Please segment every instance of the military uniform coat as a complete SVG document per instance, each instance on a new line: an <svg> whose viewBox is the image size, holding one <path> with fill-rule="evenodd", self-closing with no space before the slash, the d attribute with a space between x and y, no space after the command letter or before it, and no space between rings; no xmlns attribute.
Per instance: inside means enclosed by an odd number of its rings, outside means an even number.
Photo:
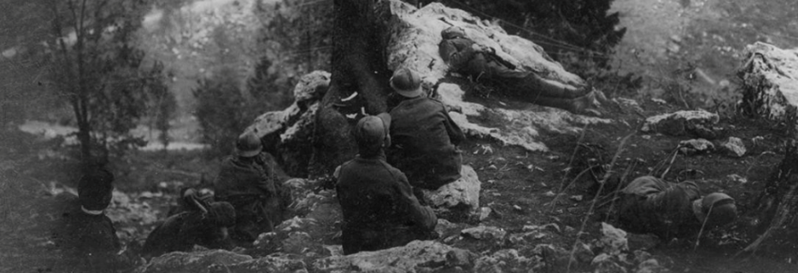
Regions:
<svg viewBox="0 0 798 274"><path fill-rule="evenodd" d="M66 269L71 272L114 272L123 265L116 254L120 249L120 242L118 238L112 221L105 214L93 215L82 211L76 197L72 196L68 202L69 209L63 213L60 222L55 228L53 234L55 242L67 254L67 261L73 261L65 264Z"/></svg>
<svg viewBox="0 0 798 274"><path fill-rule="evenodd" d="M198 245L213 249L223 248L228 249L234 247L226 234L226 228L235 225L235 216L234 212L227 212L224 207L231 208L233 207L225 202L212 202L207 204L208 212L203 212L195 209L182 212L169 217L161 224L156 227L148 236L142 251L145 255L152 256L158 256L162 254L174 251L190 251L194 245Z"/></svg>
<svg viewBox="0 0 798 274"><path fill-rule="evenodd" d="M262 153L247 161L235 156L229 157L223 161L219 174L214 183L215 196L217 201L229 202L236 210L236 224L234 229L233 238L247 242L255 241L260 233L272 231L274 227L282 221L284 212L290 199L285 196L289 195L278 181L274 168L267 163L267 153Z"/></svg>
<svg viewBox="0 0 798 274"><path fill-rule="evenodd" d="M378 156L368 158L358 157L343 164L338 173L337 195L342 208L344 220L342 235L344 254L350 254L362 251L378 250L403 245L413 240L423 240L432 238L437 219L431 208L420 205L418 201L411 192L411 187L403 173L385 162L383 153Z"/></svg>
<svg viewBox="0 0 798 274"><path fill-rule="evenodd" d="M434 190L459 178L462 162L462 158L459 151L455 147L465 139L463 132L451 118L440 101L421 96L414 98L410 98L403 101L390 111L392 119L390 130L392 145L388 151L388 162L403 172L408 178L411 186Z"/></svg>
<svg viewBox="0 0 798 274"><path fill-rule="evenodd" d="M588 89L565 88L562 84L541 78L536 74L530 71L521 71L510 68L502 64L497 60L498 56L474 50L472 46L475 42L462 36L450 39L443 39L439 46L439 53L441 57L453 70L471 77L475 80L485 81L502 88L504 93L534 103L537 97L572 99L586 95L589 91Z"/></svg>
<svg viewBox="0 0 798 274"><path fill-rule="evenodd" d="M646 176L635 179L621 191L621 197L619 219L622 227L634 233L652 233L664 240L668 240L678 237L686 237L696 233L700 230L701 223L693 212L692 202L702 197L695 182L672 183L650 176Z"/></svg>

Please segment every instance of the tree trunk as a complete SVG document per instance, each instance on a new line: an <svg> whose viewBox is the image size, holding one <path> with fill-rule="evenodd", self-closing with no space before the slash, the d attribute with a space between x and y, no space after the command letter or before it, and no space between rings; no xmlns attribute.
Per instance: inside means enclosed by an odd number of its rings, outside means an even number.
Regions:
<svg viewBox="0 0 798 274"><path fill-rule="evenodd" d="M785 152L785 157L776 169L773 170L766 183L765 187L760 194L755 203L758 207L757 211L760 223L760 232L768 228L777 212L781 203L787 201L784 196L794 185L798 183L796 176L794 176L798 171L798 141L792 139L787 142Z"/></svg>
<svg viewBox="0 0 798 274"><path fill-rule="evenodd" d="M333 47L331 62L331 84L321 103L320 109L316 117L312 156L309 167L309 176L329 175L335 167L355 156L358 150L349 131L357 120L348 118L338 111L334 105L341 102L341 98L345 98L357 92L359 98L356 109L362 109L369 114L376 114L387 111L386 100L390 89L388 83L391 72L387 69L385 49L389 36L385 23L389 17L389 3L385 1L361 0L334 0Z"/></svg>

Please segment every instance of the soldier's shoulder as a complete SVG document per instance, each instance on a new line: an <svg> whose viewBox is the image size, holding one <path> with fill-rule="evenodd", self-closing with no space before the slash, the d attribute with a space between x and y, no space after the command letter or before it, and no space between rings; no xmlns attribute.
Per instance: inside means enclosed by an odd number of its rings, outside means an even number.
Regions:
<svg viewBox="0 0 798 274"><path fill-rule="evenodd" d="M444 104L440 99L432 97L423 97L425 98L425 102L428 104L436 106L436 107L445 108Z"/></svg>
<svg viewBox="0 0 798 274"><path fill-rule="evenodd" d="M349 160L340 165L340 170L343 171L347 169L355 168L357 165L357 163L355 159L351 159L353 160Z"/></svg>

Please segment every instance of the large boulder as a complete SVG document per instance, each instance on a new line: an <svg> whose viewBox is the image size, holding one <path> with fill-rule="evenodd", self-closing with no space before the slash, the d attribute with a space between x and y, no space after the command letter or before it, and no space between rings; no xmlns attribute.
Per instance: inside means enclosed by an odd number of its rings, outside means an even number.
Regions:
<svg viewBox="0 0 798 274"><path fill-rule="evenodd" d="M384 0L375 4L376 16L384 17L384 29L388 30L385 64L390 71L403 67L409 67L421 73L423 86L428 89L437 88L434 92L444 104L459 112L450 113L455 122L470 136L490 138L506 145L517 145L532 151L547 151L548 147L542 141L541 134L549 132L557 134L578 133L585 124L609 123L610 120L571 114L562 110L506 100L487 99L482 102L470 102L465 100L466 90L473 90L472 84L459 75L449 76L449 69L438 54L438 45L441 41L440 32L451 24L465 27L469 37L481 44L495 49L498 55L521 68L534 70L547 78L571 85L584 86L584 80L564 69L561 64L554 61L537 45L528 40L506 33L498 24L486 22L462 10L449 8L439 3L433 3L419 9L397 0ZM322 100L326 107L317 104L319 96L305 96L306 92L296 92L298 101L286 110L267 113L260 116L249 130L256 131L265 141L287 173L296 177L324 174L324 169L334 168L355 153L356 148L353 143L348 129L364 110L373 109L374 97L367 91L359 91L359 95L335 96L329 92ZM330 78L320 72L314 72L313 76L305 76L297 88L316 94L330 83ZM315 130L318 136L312 143L314 123L322 120L324 130Z"/></svg>
<svg viewBox="0 0 798 274"><path fill-rule="evenodd" d="M289 208L296 216L283 222L275 227L274 232L262 233L255 242L255 248L249 252L255 254L270 254L274 252L279 252L302 255L308 257L318 257L331 255L329 250L325 248L325 243L336 242L340 239L341 229L342 211L337 199L335 191L331 190L312 191L310 188L317 185L313 181L295 178L289 180L284 183L291 191L295 199Z"/></svg>
<svg viewBox="0 0 798 274"><path fill-rule="evenodd" d="M798 103L798 49L787 50L781 49L769 44L758 42L746 48L747 57L738 75L743 79L742 91L743 99L740 105L741 110L750 115L774 121L778 123L784 122L795 123L796 107Z"/></svg>
<svg viewBox="0 0 798 274"><path fill-rule="evenodd" d="M295 100L293 104L284 110L267 112L256 118L254 122L245 131L254 133L265 141L265 149L274 155L277 161L289 175L297 177L307 177L307 169L313 150L309 144L313 135L313 124L319 108L320 100L327 90L330 83L330 73L323 71L314 71L302 77L295 87L293 92Z"/></svg>
<svg viewBox="0 0 798 274"><path fill-rule="evenodd" d="M537 45L530 41L514 35L509 35L497 24L487 22L462 10L449 8L439 3L432 3L419 9L399 1L391 1L391 20L389 24L391 35L387 50L388 56L387 64L389 69L394 70L404 67L409 67L419 72L424 86L431 87L438 86L436 91L443 103L462 112L449 112L453 119L468 135L490 138L507 145L517 145L533 151L547 151L548 147L540 139L541 131L560 133L576 133L586 124L609 123L609 120L572 114L562 110L528 104L509 106L503 102L491 102L490 108L483 104L465 101L465 91L473 89L470 82L462 80L462 76L448 76L449 68L438 54L438 45L441 41L440 31L452 25L462 26L466 31L467 36L480 44L494 48L499 56L519 67L534 70L547 78L578 86L584 85L584 80L564 69L561 64L554 61Z"/></svg>
<svg viewBox="0 0 798 274"><path fill-rule="evenodd" d="M476 256L468 251L456 248L434 241L413 241L404 246L375 251L361 252L344 256L336 256L320 259L314 262L313 266L317 272L437 272L447 272L457 270L462 271L468 271L473 261Z"/></svg>

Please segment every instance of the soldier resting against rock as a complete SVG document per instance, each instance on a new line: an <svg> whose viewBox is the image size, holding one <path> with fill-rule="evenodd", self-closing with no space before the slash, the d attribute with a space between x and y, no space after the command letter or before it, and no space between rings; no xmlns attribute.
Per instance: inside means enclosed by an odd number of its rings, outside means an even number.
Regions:
<svg viewBox="0 0 798 274"><path fill-rule="evenodd" d="M435 190L446 184L453 182L461 177L462 157L456 146L466 139L462 131L449 115L443 104L439 101L425 96L422 90L420 77L416 72L406 68L402 68L395 71L390 81L390 86L404 99L389 112L393 121L390 126L390 135L392 142L388 150L388 162L406 174L410 184L414 187Z"/></svg>
<svg viewBox="0 0 798 274"><path fill-rule="evenodd" d="M336 188L344 219L342 235L344 253L349 254L382 249L404 245L414 240L422 240L434 238L434 228L438 220L430 207L421 206L412 193L411 188L405 175L385 161L384 147L389 143L388 130L391 117L385 113L378 116L368 116L361 119L356 126L354 133L359 153L356 158L345 163L336 170L335 175L338 181Z"/></svg>
<svg viewBox="0 0 798 274"><path fill-rule="evenodd" d="M650 176L643 176L634 180L621 190L621 199L619 205L619 222L622 227L634 233L653 233L663 240L668 241L674 238L683 238L693 236L703 230L705 234L709 230L734 222L737 216L737 210L733 199L728 195L721 193L712 193L702 198L695 182L672 183Z"/></svg>
<svg viewBox="0 0 798 274"><path fill-rule="evenodd" d="M231 237L240 245L250 245L262 233L272 231L274 227L283 221L286 209L291 200L290 194L283 186L274 166L270 165L268 160L271 156L262 151L262 141L253 133L249 132L241 135L238 140L236 146L237 155L233 155L223 161L220 172L214 183L215 196L217 200L228 202L235 208L236 216L236 223Z"/></svg>
<svg viewBox="0 0 798 274"><path fill-rule="evenodd" d="M515 66L496 55L493 49L479 45L467 37L464 28L453 26L443 30L441 34L443 39L439 46L439 53L441 57L453 70L470 77L475 81L484 81L501 89L503 94L535 104L563 109L579 114L602 115L596 108L596 99L607 100L600 91L593 92L590 88L573 86L542 78L532 71L516 70Z"/></svg>
<svg viewBox="0 0 798 274"><path fill-rule="evenodd" d="M186 190L182 196L182 202L185 206L185 211L169 217L152 231L146 241L142 251L145 256L155 256L174 251L190 251L196 244L209 248L222 248L229 249L234 246L229 237L227 229L235 224L235 209L228 202L213 202L210 197L200 197L195 190L190 188Z"/></svg>

